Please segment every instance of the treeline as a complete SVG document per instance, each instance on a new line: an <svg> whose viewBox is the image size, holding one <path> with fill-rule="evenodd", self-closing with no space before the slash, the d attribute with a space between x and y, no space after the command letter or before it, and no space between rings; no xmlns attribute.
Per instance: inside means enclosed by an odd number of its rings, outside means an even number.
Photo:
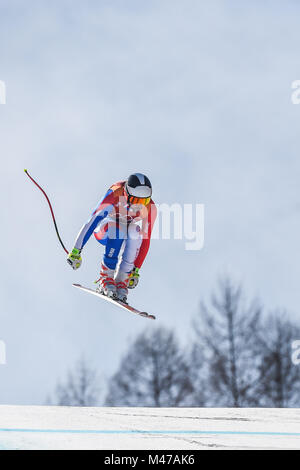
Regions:
<svg viewBox="0 0 300 470"><path fill-rule="evenodd" d="M292 360L292 342L300 339L300 324L290 320L284 311L265 312L259 302L255 300L247 303L243 292L240 286L235 286L228 278L221 281L208 303L201 303L199 312L192 322L192 341L184 346L179 342L173 330L164 328L149 328L137 337L122 358L117 372L106 383L106 397L99 402L99 382L96 373L82 360L69 375L65 382L57 386L53 403L58 405L81 406L96 406L197 407L300 407L300 365L296 365Z"/></svg>

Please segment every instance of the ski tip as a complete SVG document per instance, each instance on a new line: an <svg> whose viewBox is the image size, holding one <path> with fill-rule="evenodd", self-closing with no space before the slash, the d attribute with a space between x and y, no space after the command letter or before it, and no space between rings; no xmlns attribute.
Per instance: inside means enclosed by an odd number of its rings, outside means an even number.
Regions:
<svg viewBox="0 0 300 470"><path fill-rule="evenodd" d="M157 318L153 315L149 314L146 312L141 312L141 313L140 315L147 318L155 320Z"/></svg>
<svg viewBox="0 0 300 470"><path fill-rule="evenodd" d="M73 283L72 286L77 287L83 287L79 284Z"/></svg>
<svg viewBox="0 0 300 470"><path fill-rule="evenodd" d="M24 169L24 172L27 173L29 171L26 169Z"/></svg>

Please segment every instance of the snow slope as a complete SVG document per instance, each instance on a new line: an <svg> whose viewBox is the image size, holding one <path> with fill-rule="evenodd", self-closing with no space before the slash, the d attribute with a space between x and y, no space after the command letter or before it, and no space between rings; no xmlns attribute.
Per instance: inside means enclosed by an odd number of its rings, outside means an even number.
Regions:
<svg viewBox="0 0 300 470"><path fill-rule="evenodd" d="M175 449L179 450L188 449L300 449L300 409L252 409L190 408L91 408L7 406L0 406L0 450L9 449L105 449L110 450L123 449L168 450Z"/></svg>

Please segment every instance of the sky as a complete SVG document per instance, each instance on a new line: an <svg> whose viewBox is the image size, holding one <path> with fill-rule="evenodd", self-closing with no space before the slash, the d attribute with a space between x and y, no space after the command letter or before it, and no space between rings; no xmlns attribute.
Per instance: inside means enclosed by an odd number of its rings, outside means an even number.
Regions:
<svg viewBox="0 0 300 470"><path fill-rule="evenodd" d="M6 105L0 104L1 206L1 285L0 340L5 341L7 364L0 366L0 404L42 404L82 354L105 380L114 373L132 340L145 329L161 325L174 329L183 345L192 338L191 321L197 312L200 300L207 300L221 275L227 274L243 284L248 297L259 296L266 309L285 308L293 319L299 319L300 292L299 288L300 266L299 258L300 210L299 184L300 164L298 153L300 106L291 103L292 82L299 79L300 4L295 1L232 1L164 0L159 1L51 0L0 0L0 79L6 83ZM131 295L131 303L158 316L155 323L136 317L72 288L73 282L91 285L98 276L103 249L92 237L84 249L82 267L74 273L66 263L66 257L57 240L46 201L23 173L26 167L49 194L63 241L71 249L79 230L109 186L136 171L148 174L153 186L153 198L157 203L205 204L205 241L201 251L186 251L184 240L154 240L142 270L140 285Z"/></svg>

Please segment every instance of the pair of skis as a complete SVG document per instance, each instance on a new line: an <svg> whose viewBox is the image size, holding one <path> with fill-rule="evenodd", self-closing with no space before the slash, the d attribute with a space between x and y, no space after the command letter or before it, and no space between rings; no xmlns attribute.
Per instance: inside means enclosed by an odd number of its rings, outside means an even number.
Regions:
<svg viewBox="0 0 300 470"><path fill-rule="evenodd" d="M126 303L113 299L104 295L97 291L83 286L79 284L73 284L73 286L88 293L92 294L118 306L130 312L138 315L142 317L154 320L156 317L145 312L138 310L131 306Z"/></svg>

